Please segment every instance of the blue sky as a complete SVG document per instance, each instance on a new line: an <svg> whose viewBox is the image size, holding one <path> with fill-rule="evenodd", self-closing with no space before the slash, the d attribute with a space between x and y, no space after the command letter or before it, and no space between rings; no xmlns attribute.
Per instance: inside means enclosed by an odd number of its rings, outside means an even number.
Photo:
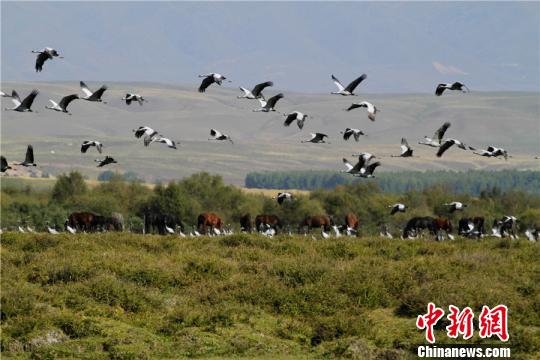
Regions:
<svg viewBox="0 0 540 360"><path fill-rule="evenodd" d="M539 91L540 2L534 2L288 2L258 3L254 2L83 2L9 2L1 1L2 36L1 70L2 80L57 81L73 80L196 83L198 74L215 71L226 75L234 82L227 86L250 85L260 81L273 80L276 88L302 92L326 93L335 90L329 76L333 73L345 83L364 72L368 75L362 91L381 93L412 92L432 92L436 83L459 80L468 84L471 89L500 91L513 90ZM47 46L56 47L66 58L46 63L42 73L34 73L34 55L29 52Z"/></svg>

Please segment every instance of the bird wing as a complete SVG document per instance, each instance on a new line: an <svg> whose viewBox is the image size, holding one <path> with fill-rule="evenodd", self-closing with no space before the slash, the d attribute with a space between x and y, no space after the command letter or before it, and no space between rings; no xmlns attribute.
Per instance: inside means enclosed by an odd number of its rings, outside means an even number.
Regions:
<svg viewBox="0 0 540 360"><path fill-rule="evenodd" d="M281 93L278 94L274 96L269 99L268 99L266 107L269 108L274 108L274 107L279 99L283 98L285 96Z"/></svg>
<svg viewBox="0 0 540 360"><path fill-rule="evenodd" d="M87 97L93 96L92 95L92 93L87 86L83 81L80 81L80 83L81 91L84 92Z"/></svg>
<svg viewBox="0 0 540 360"><path fill-rule="evenodd" d="M352 129L348 128L347 127L343 133L343 138L344 140L348 140L350 137L354 132Z"/></svg>
<svg viewBox="0 0 540 360"><path fill-rule="evenodd" d="M80 97L76 94L72 94L62 98L59 104L59 106L63 109L67 109L67 106L74 100L79 98Z"/></svg>
<svg viewBox="0 0 540 360"><path fill-rule="evenodd" d="M95 99L101 99L101 97L106 90L107 90L107 86L105 85L102 86L90 96L90 98Z"/></svg>
<svg viewBox="0 0 540 360"><path fill-rule="evenodd" d="M322 140L325 138L323 137L328 137L328 135L321 133L316 133L317 140Z"/></svg>
<svg viewBox="0 0 540 360"><path fill-rule="evenodd" d="M38 94L40 92L36 89L35 89L22 101L21 106L25 108L30 109L35 98Z"/></svg>
<svg viewBox="0 0 540 360"><path fill-rule="evenodd" d="M376 162L371 164L366 167L366 169L365 173L370 175L373 174L373 173L377 167L381 165L382 164L378 161Z"/></svg>
<svg viewBox="0 0 540 360"><path fill-rule="evenodd" d="M100 154L102 153L102 149L103 145L99 142L95 141L94 143L95 143L97 149Z"/></svg>
<svg viewBox="0 0 540 360"><path fill-rule="evenodd" d="M447 149L448 150L453 144L454 146L454 141L452 140L447 140L440 146L436 155L438 156L436 157L441 157Z"/></svg>
<svg viewBox="0 0 540 360"><path fill-rule="evenodd" d="M146 135L143 140L144 142L144 146L149 146L149 145L155 138L155 136L150 135Z"/></svg>
<svg viewBox="0 0 540 360"><path fill-rule="evenodd" d="M296 118L297 120L297 113L295 112L288 114L284 122L284 126L289 126Z"/></svg>
<svg viewBox="0 0 540 360"><path fill-rule="evenodd" d="M58 105L54 100L50 99L48 100L52 103L52 107L58 107Z"/></svg>
<svg viewBox="0 0 540 360"><path fill-rule="evenodd" d="M437 96L441 96L445 90L447 86L447 84L441 84L443 83L439 84L438 85L436 89L435 93Z"/></svg>
<svg viewBox="0 0 540 360"><path fill-rule="evenodd" d="M241 87L239 87L241 91L243 91L246 96L250 94L250 91L248 89Z"/></svg>
<svg viewBox="0 0 540 360"><path fill-rule="evenodd" d="M34 162L34 158L33 147L32 145L28 145L25 158L25 162L33 164Z"/></svg>
<svg viewBox="0 0 540 360"><path fill-rule="evenodd" d="M220 131L213 129L210 130L210 135L214 137L215 138L221 137L222 135L222 133Z"/></svg>
<svg viewBox="0 0 540 360"><path fill-rule="evenodd" d="M36 62L35 67L36 71L42 71L42 68L44 64L47 59L51 58L51 56L46 52L42 52L38 54L36 58Z"/></svg>
<svg viewBox="0 0 540 360"><path fill-rule="evenodd" d="M202 93L205 92L206 88L208 88L211 84L215 82L214 79L213 74L210 74L210 75L203 79L198 90L198 91Z"/></svg>
<svg viewBox="0 0 540 360"><path fill-rule="evenodd" d="M401 153L402 155L407 152L410 148L406 139L404 138L402 138L401 143Z"/></svg>
<svg viewBox="0 0 540 360"><path fill-rule="evenodd" d="M12 90L12 94L11 99L12 101L15 105L17 107L21 105L21 101L19 96L17 92L14 90Z"/></svg>
<svg viewBox="0 0 540 360"><path fill-rule="evenodd" d="M444 135L447 130L451 125L451 123L449 122L445 122L434 134L433 140L434 139L438 139L439 144L440 144Z"/></svg>
<svg viewBox="0 0 540 360"><path fill-rule="evenodd" d="M262 108L266 108L267 106L267 101L263 100L265 99L259 98L258 99L260 103L261 107Z"/></svg>
<svg viewBox="0 0 540 360"><path fill-rule="evenodd" d="M337 87L339 92L343 91L345 89L344 87L339 80L340 79L337 79L332 73L331 77L334 83Z"/></svg>
<svg viewBox="0 0 540 360"><path fill-rule="evenodd" d="M89 147L92 146L92 142L88 141L84 141L81 146L81 153L86 153Z"/></svg>
<svg viewBox="0 0 540 360"><path fill-rule="evenodd" d="M251 92L254 97L258 97L264 88L273 86L275 84L271 81L267 81L256 85L255 86Z"/></svg>
<svg viewBox="0 0 540 360"><path fill-rule="evenodd" d="M355 89L361 82L367 78L367 76L366 74L362 74L361 76L351 82L345 89L345 91L352 93Z"/></svg>
<svg viewBox="0 0 540 360"><path fill-rule="evenodd" d="M360 107L364 107L364 105L358 103L354 103L350 105L348 109L345 110L350 111L352 110Z"/></svg>
<svg viewBox="0 0 540 360"><path fill-rule="evenodd" d="M350 162L345 158L342 159L342 160L347 169L347 171L351 171L354 168Z"/></svg>
<svg viewBox="0 0 540 360"><path fill-rule="evenodd" d="M8 166L8 164L6 159L2 154L1 159L1 168L2 170L7 168Z"/></svg>

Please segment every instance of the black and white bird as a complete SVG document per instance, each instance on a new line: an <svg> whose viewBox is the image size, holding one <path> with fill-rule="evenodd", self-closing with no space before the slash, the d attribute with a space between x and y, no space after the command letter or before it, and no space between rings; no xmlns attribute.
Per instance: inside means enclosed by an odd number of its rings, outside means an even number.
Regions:
<svg viewBox="0 0 540 360"><path fill-rule="evenodd" d="M67 108L70 103L74 100L79 98L80 97L76 94L72 94L62 98L59 103L57 103L51 99L48 100L52 103L52 106L45 106L46 109L48 109L66 113L69 115L73 115L67 111Z"/></svg>
<svg viewBox="0 0 540 360"><path fill-rule="evenodd" d="M254 86L254 87L251 91L243 87L240 87L240 89L244 94L240 96L236 97L239 98L256 99L261 98L265 99L262 93L262 90L267 87L271 87L275 84L271 81L267 81L262 83L261 83Z"/></svg>
<svg viewBox="0 0 540 360"><path fill-rule="evenodd" d="M211 74L199 75L200 78L204 78L201 83L198 89L198 91L202 93L206 91L206 90L211 84L215 83L221 86L223 81L227 79L226 77L218 73L209 73Z"/></svg>
<svg viewBox="0 0 540 360"><path fill-rule="evenodd" d="M102 151L102 145L99 141L91 140L89 141L84 141L81 146L81 153L86 153L89 148L93 146L95 146L97 150L101 155Z"/></svg>
<svg viewBox="0 0 540 360"><path fill-rule="evenodd" d="M345 88L342 84L332 73L331 77L336 86L337 86L338 90L337 92L333 92L330 94L337 94L345 96L349 96L356 95L354 91L359 84L368 77L367 76L366 74L363 74L359 77L354 80L349 84Z"/></svg>
<svg viewBox="0 0 540 360"><path fill-rule="evenodd" d="M90 91L86 84L82 81L80 81L80 86L82 91L86 96L81 97L81 99L94 102L102 102L106 104L106 102L101 99L101 98L103 94L107 89L107 85L102 85L99 89L94 92Z"/></svg>
<svg viewBox="0 0 540 360"><path fill-rule="evenodd" d="M36 72L41 72L44 64L46 60L53 59L54 57L63 58L55 49L48 47L45 48L41 50L32 50L32 53L37 53L35 68Z"/></svg>
<svg viewBox="0 0 540 360"><path fill-rule="evenodd" d="M103 159L95 159L94 161L98 163L97 167L102 167L109 164L116 163L118 162L113 158L109 156L107 156Z"/></svg>
<svg viewBox="0 0 540 360"><path fill-rule="evenodd" d="M283 125L287 128L292 122L296 120L298 128L301 129L303 128L305 120L308 118L308 115L302 113L298 111L294 111L294 112L287 114L283 115L287 117L286 118Z"/></svg>
<svg viewBox="0 0 540 360"><path fill-rule="evenodd" d="M132 101L136 101L140 104L138 105L143 105L143 102L146 101L140 94L132 93L126 93L126 94L121 100L125 101L127 105L130 105Z"/></svg>
<svg viewBox="0 0 540 360"><path fill-rule="evenodd" d="M64 230L72 234L76 234L77 230L69 225L69 221L67 218L64 223Z"/></svg>
<svg viewBox="0 0 540 360"><path fill-rule="evenodd" d="M435 93L437 96L441 96L445 90L458 90L464 92L469 92L469 89L463 83L459 82L455 82L453 83L439 83L437 87Z"/></svg>
<svg viewBox="0 0 540 360"><path fill-rule="evenodd" d="M169 148L176 149L177 149L176 144L176 142L172 140L161 135L157 135L159 136L152 137L149 143L156 142L166 144Z"/></svg>
<svg viewBox="0 0 540 360"><path fill-rule="evenodd" d="M392 209L390 214L393 215L398 212L405 212L407 207L407 206L401 203L397 203L395 204L387 206Z"/></svg>
<svg viewBox="0 0 540 360"><path fill-rule="evenodd" d="M19 165L27 167L32 166L37 166L34 161L34 157L33 146L29 144L26 151L25 160L22 162L17 165Z"/></svg>
<svg viewBox="0 0 540 360"><path fill-rule="evenodd" d="M358 154L353 154L353 156L358 156L358 162L354 166L345 158L341 159L346 167L346 170L340 171L350 174L354 176L363 177L373 177L373 173L376 168L382 164L378 161L370 165L370 161L376 157L369 153L360 153Z"/></svg>
<svg viewBox="0 0 540 360"><path fill-rule="evenodd" d="M442 204L445 206L450 206L449 211L452 213L456 211L463 211L466 206L467 208L467 205L463 203L456 201L448 203L446 203Z"/></svg>
<svg viewBox="0 0 540 360"><path fill-rule="evenodd" d="M375 121L375 116L378 111L378 110L372 103L365 101L363 101L359 103L355 103L351 104L349 108L347 108L347 111L350 111L354 109L362 107L367 109L368 117L371 121Z"/></svg>
<svg viewBox="0 0 540 360"><path fill-rule="evenodd" d="M352 135L357 143L358 142L361 135L367 136L366 135L363 131L355 128L346 128L345 131L339 133L343 134L343 138L345 141L349 140L349 139Z"/></svg>
<svg viewBox="0 0 540 360"><path fill-rule="evenodd" d="M52 227L52 229L49 225L49 222L46 222L47 231L51 234L54 234L55 235L60 233L55 229L55 226Z"/></svg>
<svg viewBox="0 0 540 360"><path fill-rule="evenodd" d="M273 197L273 199L276 199L278 203L278 204L282 205L285 200L291 201L293 199L293 195L291 193L287 192L280 192L276 195L278 196Z"/></svg>
<svg viewBox="0 0 540 360"><path fill-rule="evenodd" d="M11 108L5 108L5 110L10 110L20 112L32 112L31 106L32 106L34 100L38 94L40 92L36 89L34 89L22 102L17 92L14 89L12 93L11 99L15 105L15 107Z"/></svg>
<svg viewBox="0 0 540 360"><path fill-rule="evenodd" d="M276 111L274 107L279 100L285 96L281 93L278 94L272 97L267 100L265 100L262 98L258 98L259 102L260 102L261 108L252 110L255 112L265 112Z"/></svg>
<svg viewBox="0 0 540 360"><path fill-rule="evenodd" d="M437 152L437 157L441 157L448 149L454 145L464 150L468 150L465 144L460 141L456 139L446 139L442 145L439 148Z"/></svg>
<svg viewBox="0 0 540 360"><path fill-rule="evenodd" d="M401 154L399 155L390 155L393 157L412 157L413 155L413 150L409 145L406 139L402 137L401 142Z"/></svg>
<svg viewBox="0 0 540 360"><path fill-rule="evenodd" d="M439 147L441 144L444 135L447 130L451 125L451 123L450 122L446 122L438 129L437 129L432 138L428 137L429 136L424 136L424 141L420 141L419 144L425 145L433 147Z"/></svg>
<svg viewBox="0 0 540 360"><path fill-rule="evenodd" d="M504 149L491 146L484 150L483 149L477 150L477 149L470 146L469 145L469 149L472 150L474 154L486 157L497 157L502 156L507 160L509 156L507 151Z"/></svg>
<svg viewBox="0 0 540 360"><path fill-rule="evenodd" d="M314 143L329 143L325 141L324 138L328 138L328 135L321 133L310 133L311 137L310 139L306 140L302 140L301 143L305 143L309 142Z"/></svg>
<svg viewBox="0 0 540 360"><path fill-rule="evenodd" d="M234 144L233 141L230 136L219 131L215 129L211 129L210 131L210 135L214 138L210 138L207 140L218 140L220 141L227 140L231 142L231 144Z"/></svg>
<svg viewBox="0 0 540 360"><path fill-rule="evenodd" d="M12 169L11 166L9 166L6 158L3 155L0 157L1 161L1 167L0 172L2 172L2 173L10 169Z"/></svg>

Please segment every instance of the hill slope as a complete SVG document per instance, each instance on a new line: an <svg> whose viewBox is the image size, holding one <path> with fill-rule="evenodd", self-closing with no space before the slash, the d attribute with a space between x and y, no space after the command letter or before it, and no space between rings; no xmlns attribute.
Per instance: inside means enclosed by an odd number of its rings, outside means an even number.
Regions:
<svg viewBox="0 0 540 360"><path fill-rule="evenodd" d="M114 156L120 163L109 169L136 171L147 180L178 178L202 170L219 173L228 181L241 184L247 172L261 170L341 170L341 159L359 151L368 151L377 154L383 163L381 170L419 169L538 168L538 162L533 159L540 151L540 113L537 93L495 93L445 94L442 98L431 95L366 95L350 98L326 94L312 95L285 92L285 98L278 103L277 110L287 113L296 110L312 115L301 132L296 126L282 127L284 117L277 113L255 113L251 111L259 106L255 100L236 99L239 89L211 87L206 94L196 93L195 86L175 86L146 83L110 83L104 98L109 104L91 103L80 100L71 103L72 116L43 109L49 98L57 100L67 94L79 92L78 83L2 83L2 91L16 88L23 97L33 88L41 90L34 107L39 113L18 113L6 111L2 112L2 151L10 161L22 159L27 143L34 143L37 161L44 171L56 173L75 168L93 176L98 173L93 160L98 155L92 148L86 156L78 151L83 140L95 139L104 142L106 154ZM446 135L478 147L497 145L505 148L515 157L507 162L496 159L485 159L457 149L450 149L442 159L437 159L432 148L415 145L424 135L431 135L445 120L453 123ZM147 149L134 137L131 130L141 125L148 125L174 140L180 140L181 145L177 151L167 149L161 144L153 144ZM370 122L362 109L349 112L344 111L352 101L370 100L381 110L375 122ZM416 157L407 160L390 158L390 154L399 153L400 137L406 137L414 148ZM347 127L361 128L369 135L356 143L342 141L340 133ZM149 100L143 107L135 104L128 107L120 99L128 90L143 94ZM236 144L208 142L209 130L212 126L231 135ZM300 140L309 138L309 132L323 132L329 134L331 144L301 144ZM2 97L2 106L11 106L9 99ZM268 97L280 90L271 88L266 91ZM90 88L97 88L101 83L89 83Z"/></svg>

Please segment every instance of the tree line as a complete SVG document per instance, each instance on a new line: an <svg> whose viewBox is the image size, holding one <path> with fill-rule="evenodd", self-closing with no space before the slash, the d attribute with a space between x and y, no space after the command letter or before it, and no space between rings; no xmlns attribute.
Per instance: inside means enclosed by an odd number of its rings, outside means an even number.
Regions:
<svg viewBox="0 0 540 360"><path fill-rule="evenodd" d="M479 170L470 170L466 172L450 171L424 171L382 172L378 173L376 178L367 180L352 177L348 175L329 171L283 171L249 172L245 178L245 187L250 188L311 190L318 189L332 189L339 185L374 182L384 192L404 194L409 191L421 191L435 185L442 185L454 192L478 196L484 191L498 191L521 190L540 194L540 171L526 170L503 170L499 171Z"/></svg>
<svg viewBox="0 0 540 360"><path fill-rule="evenodd" d="M516 189L505 190L495 186L488 190L481 190L479 196L456 192L446 184L433 185L420 190L412 189L399 193L386 192L376 181L363 181L340 185L330 190L320 189L301 195L295 195L294 200L280 205L268 195L247 193L236 186L225 184L221 176L204 173L198 173L180 180L151 187L138 181L127 181L119 175L90 188L79 172L59 175L54 186L49 189L34 189L28 186L24 187L4 186L1 195L1 228L15 229L19 225L28 225L40 228L47 222L61 226L71 212L88 211L107 216L114 212L122 213L126 220L125 227L134 231L142 231L144 213L163 214L189 226L195 225L197 216L201 213L209 211L217 213L224 221L238 228L239 218L246 214L251 214L252 218L259 214L276 214L294 228L306 216L324 214L331 216L340 224L346 213L353 212L359 217L362 234L377 234L381 224L388 224L395 229L403 227L407 220L414 216L442 216L450 218L455 224L461 216L484 216L490 223L494 218L506 215L516 215L520 220L521 227L540 226L540 195ZM460 201L469 204L465 212L450 214L443 202ZM388 205L401 201L409 207L405 214L390 215Z"/></svg>

